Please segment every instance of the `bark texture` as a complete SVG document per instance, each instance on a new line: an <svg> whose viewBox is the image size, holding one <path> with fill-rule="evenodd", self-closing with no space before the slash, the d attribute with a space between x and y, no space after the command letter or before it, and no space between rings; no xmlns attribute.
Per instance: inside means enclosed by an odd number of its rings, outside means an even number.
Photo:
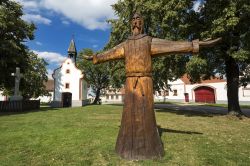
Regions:
<svg viewBox="0 0 250 166"><path fill-rule="evenodd" d="M238 65L234 59L230 56L229 57L226 61L226 68L227 84L227 88L228 106L228 110L229 114L234 114L243 115L243 114L240 108L239 101L238 93L239 91L239 69Z"/></svg>
<svg viewBox="0 0 250 166"><path fill-rule="evenodd" d="M99 87L96 92L96 94L95 98L93 102L93 104L99 104L98 101L99 103L100 97L100 93L101 89Z"/></svg>

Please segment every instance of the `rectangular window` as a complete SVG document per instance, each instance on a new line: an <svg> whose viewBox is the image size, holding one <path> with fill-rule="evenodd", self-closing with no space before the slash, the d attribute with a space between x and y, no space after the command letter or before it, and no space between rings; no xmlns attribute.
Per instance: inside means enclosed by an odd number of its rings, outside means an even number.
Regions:
<svg viewBox="0 0 250 166"><path fill-rule="evenodd" d="M173 96L177 96L178 94L177 95L177 90L173 90Z"/></svg>
<svg viewBox="0 0 250 166"><path fill-rule="evenodd" d="M70 70L68 68L66 71L66 74L69 74L70 72Z"/></svg>
<svg viewBox="0 0 250 166"><path fill-rule="evenodd" d="M69 89L70 88L70 84L68 83L66 83L65 86L66 89Z"/></svg>
<svg viewBox="0 0 250 166"><path fill-rule="evenodd" d="M243 97L250 97L250 88L243 88Z"/></svg>
<svg viewBox="0 0 250 166"><path fill-rule="evenodd" d="M109 95L106 95L106 99L108 100L109 99Z"/></svg>
<svg viewBox="0 0 250 166"><path fill-rule="evenodd" d="M114 95L111 95L111 99L113 100L114 99Z"/></svg>
<svg viewBox="0 0 250 166"><path fill-rule="evenodd" d="M116 97L117 101L119 98L119 96L117 94Z"/></svg>
<svg viewBox="0 0 250 166"><path fill-rule="evenodd" d="M165 96L169 96L169 91L167 90L165 90L164 93Z"/></svg>

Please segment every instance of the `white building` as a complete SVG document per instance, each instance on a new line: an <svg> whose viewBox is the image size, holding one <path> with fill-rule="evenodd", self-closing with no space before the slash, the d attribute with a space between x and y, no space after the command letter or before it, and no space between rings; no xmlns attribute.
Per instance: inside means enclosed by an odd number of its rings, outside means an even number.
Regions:
<svg viewBox="0 0 250 166"><path fill-rule="evenodd" d="M41 103L51 103L53 99L54 91L54 80L49 79L46 83L45 81L44 84L46 88L47 91L49 92L50 96L40 96L34 100L40 100Z"/></svg>
<svg viewBox="0 0 250 166"><path fill-rule="evenodd" d="M81 106L85 105L87 97L87 83L82 72L82 71L77 68L75 63L77 54L75 44L73 40L72 39L68 50L68 58L62 63L61 67L55 69L52 75L52 76L54 80L54 91L53 100L51 104L52 107L74 107Z"/></svg>
<svg viewBox="0 0 250 166"><path fill-rule="evenodd" d="M188 102L193 102L214 103L227 103L227 91L226 80L222 79L214 78L215 79L201 81L201 83L193 84L192 85L190 81L185 74L182 78L172 82L168 82L169 86L170 84L170 89L165 91L157 92L155 94L155 100L158 101L167 101ZM241 104L250 104L250 86L246 87L247 88L241 87L239 89L239 100Z"/></svg>
<svg viewBox="0 0 250 166"><path fill-rule="evenodd" d="M125 89L123 88L119 89L111 88L107 88L109 89L105 90L103 95L100 96L102 97L100 97L103 104L108 103L123 103L124 101Z"/></svg>

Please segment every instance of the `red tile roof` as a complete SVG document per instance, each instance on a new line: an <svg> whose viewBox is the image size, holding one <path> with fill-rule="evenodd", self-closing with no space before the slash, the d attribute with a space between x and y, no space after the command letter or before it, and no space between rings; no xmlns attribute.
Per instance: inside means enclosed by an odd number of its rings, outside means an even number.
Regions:
<svg viewBox="0 0 250 166"><path fill-rule="evenodd" d="M201 80L200 84L209 83L213 83L226 82L226 80L225 79L221 79L217 77L213 78L212 76L211 79L207 80ZM190 80L187 75L188 74L184 74L181 78L182 81L186 84L192 84L190 81Z"/></svg>
<svg viewBox="0 0 250 166"><path fill-rule="evenodd" d="M44 84L46 88L46 90L50 91L54 91L54 80L49 80L46 82L44 82Z"/></svg>

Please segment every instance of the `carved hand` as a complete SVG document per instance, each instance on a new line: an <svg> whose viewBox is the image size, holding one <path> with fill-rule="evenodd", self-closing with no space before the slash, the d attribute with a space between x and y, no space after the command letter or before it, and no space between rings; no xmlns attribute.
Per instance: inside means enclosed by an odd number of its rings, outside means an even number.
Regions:
<svg viewBox="0 0 250 166"><path fill-rule="evenodd" d="M93 56L83 55L83 58L87 60L93 60Z"/></svg>
<svg viewBox="0 0 250 166"><path fill-rule="evenodd" d="M221 36L220 38L219 38L212 40L210 39L212 38L207 39L203 41L199 41L199 46L202 47L211 47L221 42L222 40Z"/></svg>

